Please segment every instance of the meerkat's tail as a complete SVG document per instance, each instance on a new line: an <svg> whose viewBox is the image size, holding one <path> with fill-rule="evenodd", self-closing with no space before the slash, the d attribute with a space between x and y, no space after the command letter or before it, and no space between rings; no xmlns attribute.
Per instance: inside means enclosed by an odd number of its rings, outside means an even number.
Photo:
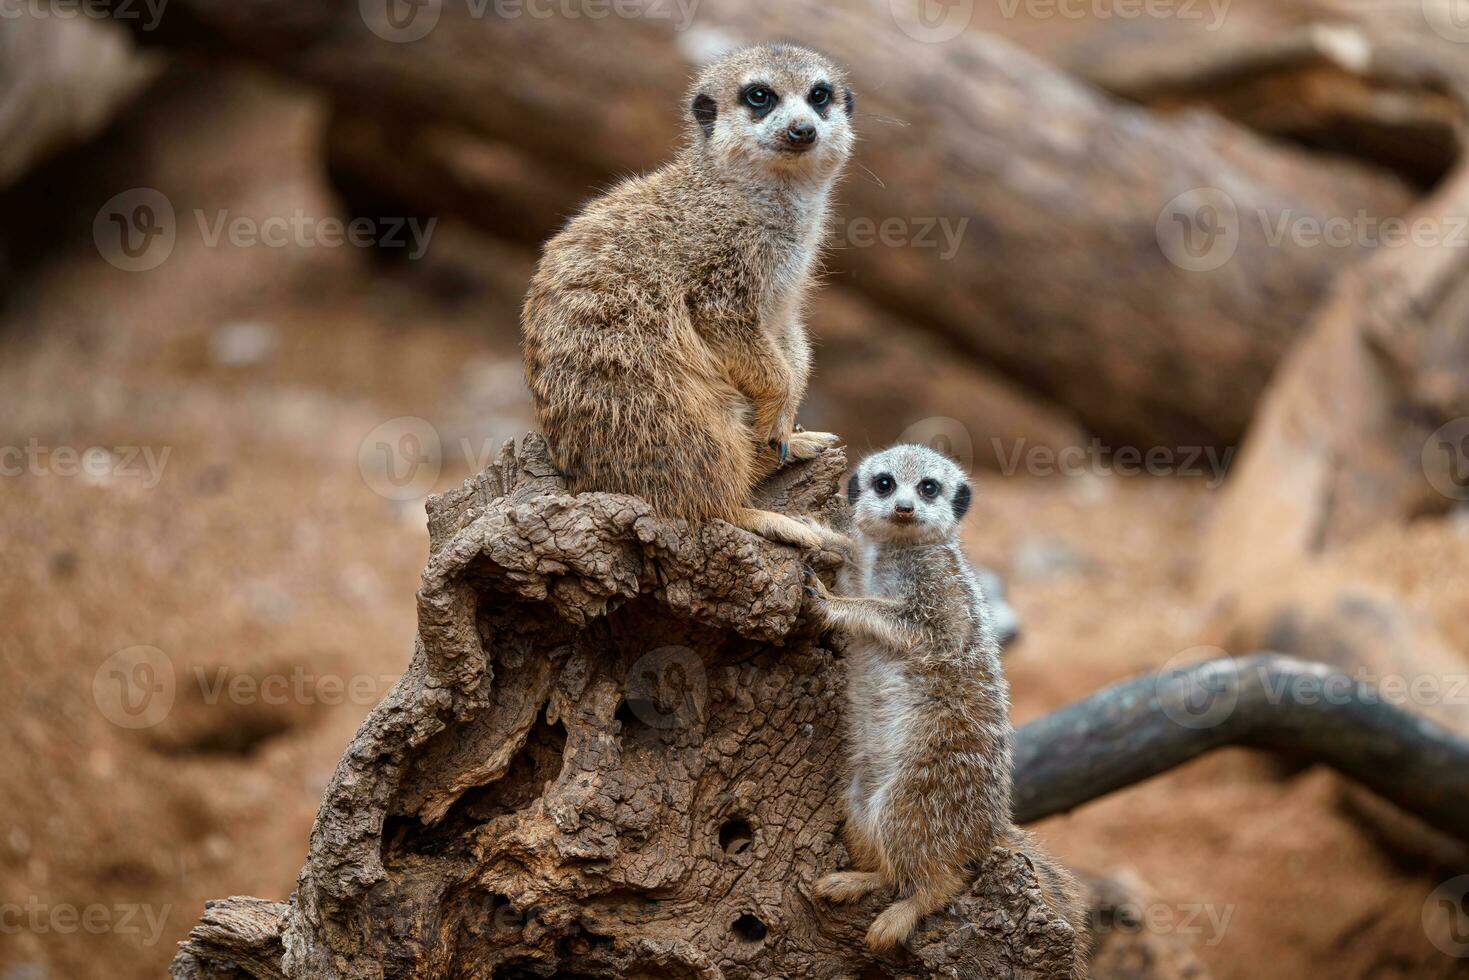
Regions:
<svg viewBox="0 0 1469 980"><path fill-rule="evenodd" d="M1071 871L1035 843L1031 835L1017 827L1012 827L1007 845L1024 853L1034 868L1043 899L1054 912L1072 927L1076 935L1076 954L1069 980L1087 980L1092 941L1088 919L1088 908L1085 889Z"/></svg>

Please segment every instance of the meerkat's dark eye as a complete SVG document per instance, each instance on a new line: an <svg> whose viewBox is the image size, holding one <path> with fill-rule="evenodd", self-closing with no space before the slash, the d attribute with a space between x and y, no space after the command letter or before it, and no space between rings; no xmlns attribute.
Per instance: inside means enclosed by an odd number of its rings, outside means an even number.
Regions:
<svg viewBox="0 0 1469 980"><path fill-rule="evenodd" d="M750 86L744 93L745 102L752 108L758 111L767 111L774 106L775 96L773 92L764 86Z"/></svg>
<svg viewBox="0 0 1469 980"><path fill-rule="evenodd" d="M891 475L885 473L877 475L873 480L872 485L874 490L880 497L885 497L891 494L896 488L896 482Z"/></svg>
<svg viewBox="0 0 1469 980"><path fill-rule="evenodd" d="M930 478L926 478L919 482L918 487L918 492L924 499L931 500L937 497L941 488L938 482Z"/></svg>
<svg viewBox="0 0 1469 980"><path fill-rule="evenodd" d="M807 100L815 107L820 108L827 106L831 101L833 93L831 87L823 83L819 83L813 87Z"/></svg>

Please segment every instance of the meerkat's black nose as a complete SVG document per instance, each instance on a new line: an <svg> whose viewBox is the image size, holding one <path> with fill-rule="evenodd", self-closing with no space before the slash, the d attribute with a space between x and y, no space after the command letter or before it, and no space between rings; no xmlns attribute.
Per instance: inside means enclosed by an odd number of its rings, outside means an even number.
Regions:
<svg viewBox="0 0 1469 980"><path fill-rule="evenodd" d="M809 122L799 122L791 124L786 133L786 138L791 144L801 146L809 145L815 142L817 135L816 128Z"/></svg>
<svg viewBox="0 0 1469 980"><path fill-rule="evenodd" d="M910 502L899 502L894 504L894 510L896 514L904 516L911 516L914 512L914 505Z"/></svg>

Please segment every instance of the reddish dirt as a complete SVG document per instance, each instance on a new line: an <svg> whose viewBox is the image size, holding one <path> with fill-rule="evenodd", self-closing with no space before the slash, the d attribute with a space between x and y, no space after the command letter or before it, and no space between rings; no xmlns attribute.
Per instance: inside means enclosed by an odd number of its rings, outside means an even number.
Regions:
<svg viewBox="0 0 1469 980"><path fill-rule="evenodd" d="M430 420L445 445L439 489L461 480L484 454L531 425L516 352L516 308L532 257L440 226L428 260L391 267L350 248L208 247L188 211L328 216L336 207L315 168L322 108L296 93L251 79L158 113L136 135L170 147L149 162L146 182L168 194L182 218L174 254L154 272L122 273L83 241L31 281L0 326L0 446L110 447L118 470L131 445L169 453L156 485L145 475L65 476L52 456L43 473L0 477L0 605L6 612L0 655L0 814L0 976L17 979L159 977L206 899L240 893L285 900L302 861L317 798L350 735L411 654L417 572L427 550L421 502L386 500L358 466L359 447L380 424L405 414ZM1425 898L1452 871L1409 865L1383 851L1341 805L1341 784L1332 774L1230 750L1038 827L1061 857L1085 871L1133 870L1154 890L1154 926L1187 935L1215 977L1469 977L1469 963L1437 952L1420 924ZM1199 479L984 476L968 535L973 557L1006 573L1027 633L1008 661L1020 722L1207 641L1209 612L1192 593L1193 550L1213 496ZM1376 536L1342 557L1376 580L1400 588L1458 644L1469 644L1464 528L1446 519ZM173 709L158 726L133 731L110 722L93 694L114 683L112 654L140 645L158 648L177 685ZM239 676L234 696L215 687Z"/></svg>

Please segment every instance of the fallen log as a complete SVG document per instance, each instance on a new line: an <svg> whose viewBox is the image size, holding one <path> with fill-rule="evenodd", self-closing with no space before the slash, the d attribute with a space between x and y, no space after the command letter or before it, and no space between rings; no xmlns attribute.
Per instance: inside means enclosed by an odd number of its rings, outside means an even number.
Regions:
<svg viewBox="0 0 1469 980"><path fill-rule="evenodd" d="M640 0L634 16L502 16L451 3L425 5L435 19L423 35L396 45L370 30L356 2L176 0L153 40L247 56L328 90L354 117L338 126L333 170L361 186L378 186L418 204L479 218L499 233L536 241L606 180L657 164L681 137L680 101L692 67L728 44L791 36L825 49L853 70L863 139L854 173L844 186L832 263L850 285L901 316L942 334L996 368L1059 403L1105 436L1176 446L1225 444L1239 436L1270 373L1336 271L1353 262L1361 249L1272 244L1257 211L1323 220L1337 215L1402 213L1413 195L1397 177L1349 161L1317 158L1202 113L1173 120L1115 101L995 37L968 33L941 44L924 44L901 31L886 0L818 4L811 0L707 0L690 25L654 12L670 5ZM1185 193L1225 188L1239 215L1228 261L1204 269L1186 256L1215 227L1189 227L1204 205ZM508 163L518 153L558 179Z"/></svg>

